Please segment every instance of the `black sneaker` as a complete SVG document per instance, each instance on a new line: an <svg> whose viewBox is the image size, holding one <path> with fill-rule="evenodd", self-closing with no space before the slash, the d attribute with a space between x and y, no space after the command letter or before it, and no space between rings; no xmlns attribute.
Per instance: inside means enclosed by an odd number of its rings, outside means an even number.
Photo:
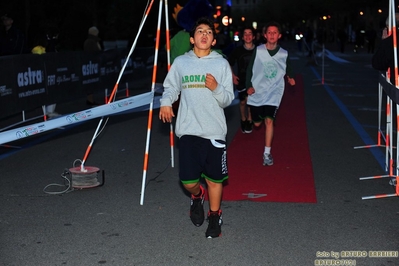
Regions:
<svg viewBox="0 0 399 266"><path fill-rule="evenodd" d="M248 121L248 119L245 124L245 133L252 133L253 124L252 121Z"/></svg>
<svg viewBox="0 0 399 266"><path fill-rule="evenodd" d="M247 121L242 121L241 119L241 129L242 133L247 133L245 132Z"/></svg>
<svg viewBox="0 0 399 266"><path fill-rule="evenodd" d="M197 197L191 195L190 217L191 220L194 225L198 227L202 225L204 221L205 218L203 205L205 196L205 192L204 188L200 185L201 192L201 196Z"/></svg>
<svg viewBox="0 0 399 266"><path fill-rule="evenodd" d="M209 238L215 238L221 236L221 226L223 222L222 219L222 211L220 210L217 212L208 212L208 223L209 221L208 227L206 233L206 237Z"/></svg>

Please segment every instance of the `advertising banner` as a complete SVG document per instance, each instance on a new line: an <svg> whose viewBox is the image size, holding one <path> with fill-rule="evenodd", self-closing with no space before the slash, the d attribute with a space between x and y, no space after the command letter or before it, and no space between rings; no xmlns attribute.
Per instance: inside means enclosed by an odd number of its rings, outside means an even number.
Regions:
<svg viewBox="0 0 399 266"><path fill-rule="evenodd" d="M14 87L15 87L14 93L16 93L17 101L15 104L19 107L20 110L29 110L37 107L39 102L46 102L47 98L45 67L42 55L30 54L13 57L13 64L12 73L10 73L10 78Z"/></svg>
<svg viewBox="0 0 399 266"><path fill-rule="evenodd" d="M19 112L21 110L21 106L19 106L17 94L18 89L16 79L14 79L14 62L13 57L9 56L1 56L0 67L0 116L3 117L15 113Z"/></svg>
<svg viewBox="0 0 399 266"><path fill-rule="evenodd" d="M154 59L154 47L137 48L129 59L127 57L129 51L125 49L115 49L102 52L82 52L48 53L40 55L32 54L0 57L0 69L1 73L0 80L0 118L35 109L45 105L65 102L80 98L86 95L98 92L111 91L116 83L121 70L127 59L128 62L119 82L124 88L124 83L130 82L140 88L148 85L148 90L150 90Z"/></svg>
<svg viewBox="0 0 399 266"><path fill-rule="evenodd" d="M72 56L68 53L48 53L43 55L46 68L46 82L48 94L48 97L46 101L47 104L63 102L78 98L85 95L81 85L81 81L82 77L80 65L80 57Z"/></svg>

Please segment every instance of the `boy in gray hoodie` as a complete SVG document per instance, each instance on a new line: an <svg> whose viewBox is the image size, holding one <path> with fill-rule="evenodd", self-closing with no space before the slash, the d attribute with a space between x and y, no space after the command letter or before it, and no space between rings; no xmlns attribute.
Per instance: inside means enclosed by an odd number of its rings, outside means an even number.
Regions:
<svg viewBox="0 0 399 266"><path fill-rule="evenodd" d="M211 49L216 43L216 33L213 22L207 18L199 18L190 34L190 42L193 46L192 50L176 58L163 83L164 92L160 101L161 105L159 114L159 118L164 122L171 122L175 115L171 105L180 97L179 109L176 122L176 134L179 139L179 162L180 168L179 177L184 187L191 195L190 218L195 226L201 226L205 218L203 204L206 191L199 181L201 177L205 179L207 185L209 204L208 218L209 222L206 234L207 239L221 236L222 213L221 206L223 183L228 177L226 150L226 142L227 126L223 109L231 104L234 95L231 69L227 60L221 55Z"/></svg>

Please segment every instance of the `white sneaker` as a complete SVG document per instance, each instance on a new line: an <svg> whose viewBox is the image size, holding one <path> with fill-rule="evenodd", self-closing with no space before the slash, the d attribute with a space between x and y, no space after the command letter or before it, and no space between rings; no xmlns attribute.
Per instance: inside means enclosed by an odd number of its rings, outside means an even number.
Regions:
<svg viewBox="0 0 399 266"><path fill-rule="evenodd" d="M264 154L263 157L263 166L267 166L265 165L269 166L273 165L273 159L271 154Z"/></svg>

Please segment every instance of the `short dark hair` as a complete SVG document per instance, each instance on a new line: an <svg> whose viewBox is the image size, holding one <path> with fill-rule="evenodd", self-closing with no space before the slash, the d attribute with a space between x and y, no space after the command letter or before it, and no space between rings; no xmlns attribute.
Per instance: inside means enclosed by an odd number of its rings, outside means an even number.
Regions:
<svg viewBox="0 0 399 266"><path fill-rule="evenodd" d="M267 32L268 28L272 26L277 27L277 28L280 34L281 32L282 34L282 29L280 24L278 22L272 21L268 23L263 27L263 31L262 31L264 35Z"/></svg>
<svg viewBox="0 0 399 266"><path fill-rule="evenodd" d="M247 26L243 28L242 31L242 35L244 35L244 31L247 30L251 30L253 36L255 36L256 35L255 30L252 26Z"/></svg>
<svg viewBox="0 0 399 266"><path fill-rule="evenodd" d="M195 32L198 26L202 24L209 26L213 33L215 39L216 37L216 32L214 24L214 21L207 17L201 17L203 18L199 18L195 23L191 31L190 32L190 37L194 37Z"/></svg>

